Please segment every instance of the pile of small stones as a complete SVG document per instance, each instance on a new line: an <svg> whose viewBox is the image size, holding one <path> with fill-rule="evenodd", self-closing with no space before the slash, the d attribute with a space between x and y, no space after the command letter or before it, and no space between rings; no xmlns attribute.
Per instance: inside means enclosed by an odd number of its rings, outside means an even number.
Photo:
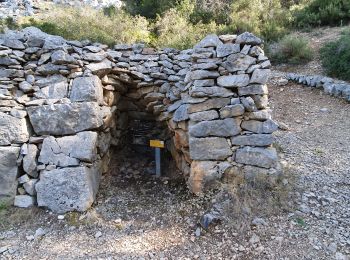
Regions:
<svg viewBox="0 0 350 260"><path fill-rule="evenodd" d="M108 7L113 6L117 8L122 8L122 1L120 0L77 0L72 1L68 0L0 0L0 20L8 17L12 18L16 20L18 17L25 16L31 16L38 12L41 3L46 3L51 2L55 4L65 5L67 6L78 7L89 6L96 9L100 9Z"/></svg>
<svg viewBox="0 0 350 260"><path fill-rule="evenodd" d="M199 194L210 188L225 174L234 174L249 178L256 176L274 176L280 174L277 152L272 146L273 140L272 133L279 127L271 118L267 95L267 83L271 65L260 46L263 41L248 32L238 35L209 35L191 49L180 51L172 49L155 50L142 44L126 45L117 45L111 50L106 45L84 41L67 41L61 37L49 35L32 26L19 31L10 31L0 36L0 165L0 198L21 207L28 207L36 204L60 213L74 210L83 211L89 208L95 199L102 173L108 171L110 146L124 147L128 139L129 125L132 120L157 122L159 138L163 140L188 184L191 191Z"/></svg>
<svg viewBox="0 0 350 260"><path fill-rule="evenodd" d="M319 75L301 75L293 73L289 73L288 75L287 73L287 79L312 88L318 88L323 89L325 93L333 96L343 98L348 101L350 102L350 84L346 82L333 79L332 78Z"/></svg>
<svg viewBox="0 0 350 260"><path fill-rule="evenodd" d="M34 10L33 1L31 0L3 0L1 1L0 2L0 19L3 19L9 17L16 19L17 17L24 16L30 16L34 14Z"/></svg>

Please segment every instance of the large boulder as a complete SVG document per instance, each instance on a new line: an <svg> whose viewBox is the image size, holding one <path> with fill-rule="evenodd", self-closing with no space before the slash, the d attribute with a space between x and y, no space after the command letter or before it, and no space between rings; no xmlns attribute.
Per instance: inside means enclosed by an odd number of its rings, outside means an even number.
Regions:
<svg viewBox="0 0 350 260"><path fill-rule="evenodd" d="M38 207L46 207L57 213L64 213L70 211L86 211L91 206L95 199L100 180L100 174L98 168L78 167L74 167L70 168L65 168L41 172L40 180L36 185Z"/></svg>
<svg viewBox="0 0 350 260"><path fill-rule="evenodd" d="M7 114L0 112L0 145L10 145L11 143L15 144L19 144L27 142L29 138L29 134L26 122L26 119L22 118L22 119L17 118Z"/></svg>
<svg viewBox="0 0 350 260"><path fill-rule="evenodd" d="M30 120L36 134L41 135L65 135L74 134L81 131L99 128L103 123L103 115L100 108L96 102L86 102L82 103L75 103L59 104L29 107L27 108Z"/></svg>
<svg viewBox="0 0 350 260"><path fill-rule="evenodd" d="M19 155L20 147L0 147L0 204L4 203L7 204L12 204L14 200L15 194L16 196L17 181L18 167L16 162Z"/></svg>

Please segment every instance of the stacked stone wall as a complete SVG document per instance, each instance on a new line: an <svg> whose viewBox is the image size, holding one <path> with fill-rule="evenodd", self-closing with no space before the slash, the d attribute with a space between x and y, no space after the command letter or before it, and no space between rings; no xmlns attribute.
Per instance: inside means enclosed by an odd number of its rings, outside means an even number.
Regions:
<svg viewBox="0 0 350 260"><path fill-rule="evenodd" d="M61 37L48 35L35 28L31 27L18 32L10 31L0 36L0 163L0 199L21 207L36 205L48 208L56 212L83 211L91 206L97 193L101 175L108 170L111 146L122 148L126 141L131 120L150 120L156 122L158 136L165 140L167 148L171 153L178 168L186 179L191 191L198 194L203 193L225 174L232 175L236 174L269 176L279 170L276 150L271 146L273 142L272 134L278 126L271 118L267 97L268 91L266 84L270 71L270 63L261 48L262 40L249 33L221 36L209 35L192 49L180 51L172 49L154 50L141 44L108 46L87 41L67 41Z"/></svg>

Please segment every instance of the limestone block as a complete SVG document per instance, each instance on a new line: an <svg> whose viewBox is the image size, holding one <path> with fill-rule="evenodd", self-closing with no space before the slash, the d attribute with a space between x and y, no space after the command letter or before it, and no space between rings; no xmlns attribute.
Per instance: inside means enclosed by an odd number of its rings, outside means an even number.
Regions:
<svg viewBox="0 0 350 260"><path fill-rule="evenodd" d="M208 110L210 111L204 111L190 114L190 116L189 116L191 121L196 122L204 121L208 121L219 118L219 115L217 111L213 110Z"/></svg>
<svg viewBox="0 0 350 260"><path fill-rule="evenodd" d="M230 103L230 99L228 98L211 98L201 103L195 104L191 104L188 109L188 113L190 114L203 111L209 110L217 108L220 108L229 104Z"/></svg>
<svg viewBox="0 0 350 260"><path fill-rule="evenodd" d="M57 213L64 213L70 211L79 211L81 212L86 210L93 204L97 192L100 180L100 174L97 168L79 167L75 167L71 168L65 168L42 172L40 176L40 180L36 185L38 207L46 207Z"/></svg>
<svg viewBox="0 0 350 260"><path fill-rule="evenodd" d="M203 121L189 127L189 132L191 136L196 137L206 137L213 136L224 137L228 137L238 135L241 131L240 125L241 121L240 119L228 118L227 119L221 120Z"/></svg>
<svg viewBox="0 0 350 260"><path fill-rule="evenodd" d="M238 136L231 138L231 141L233 145L252 146L268 146L272 144L274 140L272 135L270 134L254 134L250 135L246 135Z"/></svg>
<svg viewBox="0 0 350 260"><path fill-rule="evenodd" d="M32 144L28 144L28 150L26 155L24 156L23 161L23 170L29 175L35 178L38 176L37 169L36 171L37 165L37 160L36 158L38 153L38 149L36 145Z"/></svg>
<svg viewBox="0 0 350 260"><path fill-rule="evenodd" d="M222 76L218 78L217 82L219 86L229 88L244 87L248 85L249 83L249 75L247 74L240 74L240 75Z"/></svg>
<svg viewBox="0 0 350 260"><path fill-rule="evenodd" d="M31 207L35 205L35 198L33 196L25 195L17 195L16 197L15 195L14 206L23 208L27 208Z"/></svg>
<svg viewBox="0 0 350 260"><path fill-rule="evenodd" d="M72 136L67 136L59 138L55 138L51 136L44 139L44 140L38 161L44 164L51 164L62 167L73 166L79 165L79 161L89 162L93 162L96 158L97 154L97 133L93 132L81 132L76 135Z"/></svg>
<svg viewBox="0 0 350 260"><path fill-rule="evenodd" d="M255 120L250 120L246 121L243 121L241 125L242 128L248 131L250 131L254 133L266 133L264 134L272 133L278 129L278 125L272 120L267 120L263 122Z"/></svg>
<svg viewBox="0 0 350 260"><path fill-rule="evenodd" d="M234 104L236 105L232 105L226 106L220 109L220 117L223 118L227 118L234 117L238 116L243 115L243 114L245 110L243 106L244 105L238 104Z"/></svg>
<svg viewBox="0 0 350 260"><path fill-rule="evenodd" d="M29 134L27 126L26 119L22 118L22 119L17 118L2 112L0 112L0 145L10 145L11 143L15 144L19 144L27 142L29 138Z"/></svg>
<svg viewBox="0 0 350 260"><path fill-rule="evenodd" d="M264 168L271 168L277 165L277 163L278 159L276 150L273 148L259 148L249 147L245 147L243 148L239 148L236 152L235 160L239 163L256 166Z"/></svg>
<svg viewBox="0 0 350 260"><path fill-rule="evenodd" d="M265 84L266 84L269 78L271 71L270 69L256 69L253 73L251 78L250 83Z"/></svg>
<svg viewBox="0 0 350 260"><path fill-rule="evenodd" d="M239 44L235 44L229 43L227 44L221 45L217 47L216 52L217 50L217 57L222 58L220 57L225 57L234 53L236 53L240 52L240 46Z"/></svg>
<svg viewBox="0 0 350 260"><path fill-rule="evenodd" d="M41 135L65 135L74 134L81 131L99 128L103 123L103 116L97 102L86 102L84 103L75 103L59 104L28 107L27 109L31 123L36 134Z"/></svg>
<svg viewBox="0 0 350 260"><path fill-rule="evenodd" d="M18 167L16 163L20 151L20 147L12 147L0 147L0 203L12 204L16 193L17 185L17 181Z"/></svg>
<svg viewBox="0 0 350 260"><path fill-rule="evenodd" d="M189 93L193 97L231 97L235 94L232 91L225 88L214 86L212 87L192 87L192 88Z"/></svg>
<svg viewBox="0 0 350 260"><path fill-rule="evenodd" d="M236 43L241 44L259 45L263 43L263 41L262 40L251 33L247 32L246 32L237 36L236 41Z"/></svg>
<svg viewBox="0 0 350 260"><path fill-rule="evenodd" d="M74 79L72 84L72 88L70 96L70 98L73 102L94 101L98 102L99 104L103 104L103 89L101 81L97 76L94 75L90 77L79 77Z"/></svg>
<svg viewBox="0 0 350 260"><path fill-rule="evenodd" d="M196 138L190 137L190 153L191 159L196 160L223 160L232 155L232 152L226 138L213 137L203 138Z"/></svg>
<svg viewBox="0 0 350 260"><path fill-rule="evenodd" d="M245 71L252 65L256 63L256 58L254 58L240 53L238 54L233 54L227 57L227 61L223 63L223 65L229 73L230 72Z"/></svg>

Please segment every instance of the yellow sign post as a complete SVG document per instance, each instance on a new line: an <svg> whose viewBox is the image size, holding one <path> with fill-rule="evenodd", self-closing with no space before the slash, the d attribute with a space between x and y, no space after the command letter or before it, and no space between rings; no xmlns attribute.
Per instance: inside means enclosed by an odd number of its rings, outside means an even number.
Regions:
<svg viewBox="0 0 350 260"><path fill-rule="evenodd" d="M156 166L156 176L159 177L161 176L161 154L160 149L165 147L164 141L158 140L150 140L150 147L151 147L155 148L155 152Z"/></svg>

